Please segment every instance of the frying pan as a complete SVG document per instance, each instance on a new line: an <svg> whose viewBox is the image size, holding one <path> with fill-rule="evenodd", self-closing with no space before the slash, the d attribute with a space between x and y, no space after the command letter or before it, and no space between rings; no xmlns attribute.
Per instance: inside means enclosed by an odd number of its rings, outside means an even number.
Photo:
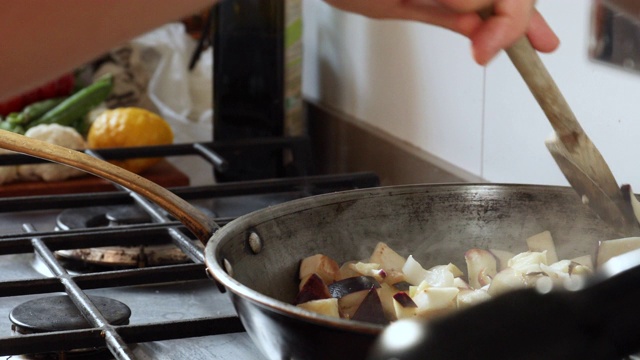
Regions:
<svg viewBox="0 0 640 360"><path fill-rule="evenodd" d="M411 254L426 268L451 262L466 270L463 253L470 248L503 249L516 253L527 250L523 243L527 237L545 230L551 231L557 244L560 259L594 253L597 241L615 238L616 233L581 203L571 188L524 185L457 185L418 185L359 190L323 195L291 202L243 216L216 232L207 246L205 254L208 270L229 290L238 313L250 335L271 359L363 359L382 327L346 320L336 320L309 313L289 305L297 290L297 266L302 258L319 253L328 255L340 263L351 260L367 259L377 241L384 241L405 256ZM251 246L258 236L261 246ZM450 338L454 342L465 341L460 338Z"/></svg>
<svg viewBox="0 0 640 360"><path fill-rule="evenodd" d="M466 184L401 186L347 191L311 197L277 205L242 216L214 232L216 225L202 213L169 191L141 177L82 153L0 130L0 147L69 165L115 182L146 196L180 220L204 243L207 271L228 290L236 310L248 333L267 357L274 359L364 359L384 327L378 325L332 318L308 312L290 304L297 291L297 268L301 259L321 252L340 262L367 258L378 241L384 241L404 256L411 254L426 267L451 262L464 269L464 252L472 247L502 249L517 253L526 250L524 242L527 237L545 230L553 234L560 258L571 258L587 254L594 254L598 241L616 238L617 233L583 204L572 188L551 186Z"/></svg>

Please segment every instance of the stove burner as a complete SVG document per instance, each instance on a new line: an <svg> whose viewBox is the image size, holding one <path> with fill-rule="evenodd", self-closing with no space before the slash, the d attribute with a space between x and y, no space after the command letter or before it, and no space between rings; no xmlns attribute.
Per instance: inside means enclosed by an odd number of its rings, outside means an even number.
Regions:
<svg viewBox="0 0 640 360"><path fill-rule="evenodd" d="M142 223L151 221L150 217L135 206L97 206L99 207L77 208L68 209L61 212L56 219L57 228L61 230L70 230L75 229L101 227L113 225L112 219L119 219L123 222L123 212L129 213L129 223Z"/></svg>
<svg viewBox="0 0 640 360"><path fill-rule="evenodd" d="M119 247L102 247L79 249L59 250L54 253L63 261L64 266L68 269L81 272L100 271L109 268L131 268L183 263L189 260L187 256L171 243L171 239L167 237L167 245ZM56 222L58 230L66 230L147 223L152 221L151 217L143 210L136 206L126 205L118 206L100 206L84 208L73 208L62 211L57 217ZM205 208L197 207L202 211L213 217L213 213Z"/></svg>
<svg viewBox="0 0 640 360"><path fill-rule="evenodd" d="M89 328L90 325L67 295L57 295L48 297L40 298L28 301L17 306L12 310L9 316L12 323L13 330L20 334L40 333L44 332L73 330ZM128 306L121 302L110 298L95 296L89 296L90 299L108 322L113 325L124 325L128 324L131 311Z"/></svg>
<svg viewBox="0 0 640 360"><path fill-rule="evenodd" d="M13 308L9 316L13 333L17 335L84 329L91 327L67 295L57 295L28 301ZM112 325L128 325L131 314L131 310L126 304L110 298L95 296L89 296L90 299L108 323ZM113 358L106 347L98 349L79 349L71 351L42 354L29 354L27 358L38 359L106 359Z"/></svg>
<svg viewBox="0 0 640 360"><path fill-rule="evenodd" d="M117 206L102 206L79 208L73 208L62 211L56 218L56 225L59 230L67 230L111 226L150 223L152 221L150 216L143 210L136 206L128 205L121 205ZM216 215L206 208L198 207L199 209L212 217ZM165 215L168 214L162 210Z"/></svg>

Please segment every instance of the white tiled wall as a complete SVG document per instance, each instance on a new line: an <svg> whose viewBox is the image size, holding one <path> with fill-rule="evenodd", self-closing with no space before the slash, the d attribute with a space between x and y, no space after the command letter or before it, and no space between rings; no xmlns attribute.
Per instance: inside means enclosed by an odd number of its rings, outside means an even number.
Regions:
<svg viewBox="0 0 640 360"><path fill-rule="evenodd" d="M422 24L372 20L335 10L318 0L306 0L305 5L305 53L304 92L307 97L324 103L366 122L459 168L493 182L509 182L566 185L565 181L544 146L544 140L551 132L551 127L506 56L501 55L485 69L472 62L466 39L448 31ZM562 44L559 50L550 55L543 55L543 60L573 109L582 125L609 163L619 182L632 184L635 189L640 189L640 164L635 159L640 149L640 77L593 63L587 57L590 8L591 1L559 0L539 0L538 7L561 38Z"/></svg>
<svg viewBox="0 0 640 360"><path fill-rule="evenodd" d="M318 0L306 0L305 5L305 49L303 87L306 96L332 106L440 157L474 174L480 173L483 94L483 69L472 62L466 41L456 34L422 24L372 21L359 16L336 11Z"/></svg>

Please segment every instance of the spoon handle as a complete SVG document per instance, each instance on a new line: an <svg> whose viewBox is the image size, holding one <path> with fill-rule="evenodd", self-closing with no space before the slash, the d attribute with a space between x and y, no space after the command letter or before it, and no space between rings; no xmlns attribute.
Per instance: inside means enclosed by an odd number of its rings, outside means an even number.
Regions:
<svg viewBox="0 0 640 360"><path fill-rule="evenodd" d="M518 71L551 124L557 135L569 149L584 132L575 115L553 79L542 62L539 56L526 37L522 37L516 43L505 51Z"/></svg>
<svg viewBox="0 0 640 360"><path fill-rule="evenodd" d="M205 245L218 226L215 222L202 212L186 201L165 188L145 178L117 166L75 150L56 145L0 129L0 147L10 150L70 166L121 185L145 197L155 203L175 217L183 224Z"/></svg>

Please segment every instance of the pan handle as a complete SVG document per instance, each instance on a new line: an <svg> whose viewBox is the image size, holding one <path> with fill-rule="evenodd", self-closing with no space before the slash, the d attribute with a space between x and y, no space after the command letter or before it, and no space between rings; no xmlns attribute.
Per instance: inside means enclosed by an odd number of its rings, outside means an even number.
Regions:
<svg viewBox="0 0 640 360"><path fill-rule="evenodd" d="M161 186L145 178L102 160L96 158L79 151L67 148L17 134L4 130L0 130L0 147L10 150L70 166L121 185L149 199L175 217L191 231L202 243L206 244L210 237L219 227L212 219L183 199Z"/></svg>

